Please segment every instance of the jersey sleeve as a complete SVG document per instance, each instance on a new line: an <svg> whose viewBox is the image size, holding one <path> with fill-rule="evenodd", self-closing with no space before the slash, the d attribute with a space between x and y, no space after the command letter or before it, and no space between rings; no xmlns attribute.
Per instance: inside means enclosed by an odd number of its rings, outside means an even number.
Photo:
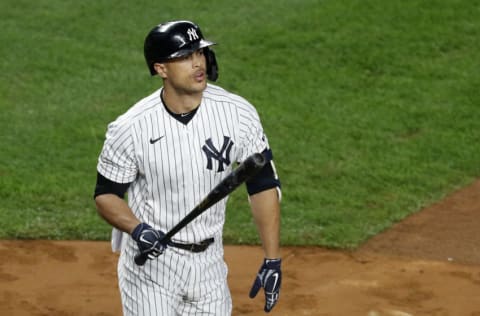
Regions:
<svg viewBox="0 0 480 316"><path fill-rule="evenodd" d="M104 144L98 160L97 171L106 178L117 183L129 183L134 181L137 175L138 171L135 155L135 151L132 132L129 124L122 124L117 121L109 124Z"/></svg>
<svg viewBox="0 0 480 316"><path fill-rule="evenodd" d="M243 161L249 156L255 153L261 153L269 149L268 139L265 134L258 114L256 110L251 106L240 113L241 141L240 155L239 162Z"/></svg>
<svg viewBox="0 0 480 316"><path fill-rule="evenodd" d="M251 105L245 108L245 112L240 112L241 140L242 138L240 151L241 153L239 162L244 161L249 156L255 153L262 153L267 160L267 164L258 175L247 183L247 190L250 195L272 188L276 188L277 190L279 201L281 201L281 195L282 197L280 181L273 161L273 156L269 144L268 139L265 133L258 114L255 108Z"/></svg>

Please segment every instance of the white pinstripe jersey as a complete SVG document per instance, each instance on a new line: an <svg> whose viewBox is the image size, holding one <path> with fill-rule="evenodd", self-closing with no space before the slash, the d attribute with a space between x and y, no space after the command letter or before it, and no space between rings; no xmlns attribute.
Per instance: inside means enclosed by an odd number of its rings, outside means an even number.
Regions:
<svg viewBox="0 0 480 316"><path fill-rule="evenodd" d="M268 141L264 133L257 111L248 101L217 86L208 84L195 116L185 125L177 120L165 109L160 97L161 88L140 101L109 125L104 146L100 155L97 168L98 172L110 180L120 183L132 183L128 190L128 203L139 220L147 223L157 229L167 232L176 224L224 178L232 169L232 162L239 162L255 152L261 152L268 147ZM172 240L189 243L199 242L213 236L221 236L225 217L226 198L198 217L175 235Z"/></svg>

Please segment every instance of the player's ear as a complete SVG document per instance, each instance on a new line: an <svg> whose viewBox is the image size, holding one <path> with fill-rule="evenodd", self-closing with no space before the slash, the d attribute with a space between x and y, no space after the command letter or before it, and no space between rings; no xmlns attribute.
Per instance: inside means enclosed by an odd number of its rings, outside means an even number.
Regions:
<svg viewBox="0 0 480 316"><path fill-rule="evenodd" d="M164 79L167 77L167 73L165 64L161 63L154 63L153 66L155 70L158 74L158 75Z"/></svg>

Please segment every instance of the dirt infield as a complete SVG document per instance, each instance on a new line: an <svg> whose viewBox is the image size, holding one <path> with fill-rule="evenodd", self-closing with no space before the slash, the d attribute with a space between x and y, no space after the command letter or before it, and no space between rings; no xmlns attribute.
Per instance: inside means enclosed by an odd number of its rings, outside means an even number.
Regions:
<svg viewBox="0 0 480 316"><path fill-rule="evenodd" d="M480 316L480 234L479 230L480 200L480 180L454 194L445 200L409 217L386 232L375 237L355 252L332 251L320 248L284 248L284 280L280 300L271 315L319 315L405 316L414 315L445 316ZM0 315L21 316L63 316L72 315L99 316L122 315L116 279L116 255L109 252L109 243L103 242L0 241ZM225 256L230 269L229 280L234 302L233 315L263 315L263 297L249 300L248 292L259 264L262 253L258 247L226 246Z"/></svg>

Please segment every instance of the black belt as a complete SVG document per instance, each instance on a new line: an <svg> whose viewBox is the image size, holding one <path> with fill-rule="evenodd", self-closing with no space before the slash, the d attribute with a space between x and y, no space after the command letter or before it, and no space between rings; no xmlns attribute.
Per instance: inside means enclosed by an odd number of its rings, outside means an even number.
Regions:
<svg viewBox="0 0 480 316"><path fill-rule="evenodd" d="M186 244L182 243L178 243L171 241L167 244L170 246L174 246L173 247L182 249L190 251L196 253L205 251L214 241L214 238L210 238L205 240L204 240L199 243Z"/></svg>

